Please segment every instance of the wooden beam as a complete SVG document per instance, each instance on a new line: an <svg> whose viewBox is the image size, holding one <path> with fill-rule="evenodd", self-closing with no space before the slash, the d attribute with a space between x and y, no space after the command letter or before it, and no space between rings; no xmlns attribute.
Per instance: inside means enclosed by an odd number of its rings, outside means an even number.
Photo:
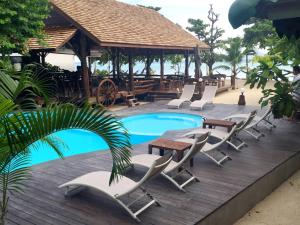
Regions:
<svg viewBox="0 0 300 225"><path fill-rule="evenodd" d="M186 51L185 54L185 79L186 81L189 77L189 51Z"/></svg>
<svg viewBox="0 0 300 225"><path fill-rule="evenodd" d="M116 77L116 49L114 48L112 48L112 59L111 57L112 63L112 68L113 78L115 81Z"/></svg>
<svg viewBox="0 0 300 225"><path fill-rule="evenodd" d="M134 90L133 83L134 83L133 76L133 57L131 49L128 49L128 60L129 70L128 85L129 91L133 91Z"/></svg>
<svg viewBox="0 0 300 225"><path fill-rule="evenodd" d="M193 47L191 46L172 46L158 45L154 45L136 44L123 43L107 42L101 42L101 46L104 47L112 47L129 48L135 48L140 49L138 48L149 49L166 49L173 50L193 50ZM202 48L203 50L208 48Z"/></svg>
<svg viewBox="0 0 300 225"><path fill-rule="evenodd" d="M162 86L162 84L164 77L164 52L162 49L160 56L160 83Z"/></svg>
<svg viewBox="0 0 300 225"><path fill-rule="evenodd" d="M79 58L81 62L82 71L83 75L83 79L84 95L87 99L90 97L90 91L89 78L89 74L87 62L87 57L89 54L89 49L87 44L87 40L86 36L82 33L80 33L79 44L80 42Z"/></svg>
<svg viewBox="0 0 300 225"><path fill-rule="evenodd" d="M150 78L150 68L151 70L150 64L151 66L150 57L150 53L151 52L147 51L146 58L146 78Z"/></svg>
<svg viewBox="0 0 300 225"><path fill-rule="evenodd" d="M116 67L117 79L119 82L120 78L121 69L120 66L120 52L119 48L116 48Z"/></svg>

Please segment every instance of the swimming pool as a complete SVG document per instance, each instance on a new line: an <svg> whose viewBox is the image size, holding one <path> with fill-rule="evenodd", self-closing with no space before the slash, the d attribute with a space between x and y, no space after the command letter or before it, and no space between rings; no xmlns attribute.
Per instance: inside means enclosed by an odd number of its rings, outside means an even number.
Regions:
<svg viewBox="0 0 300 225"><path fill-rule="evenodd" d="M169 130L176 130L194 128L202 125L203 119L201 116L191 114L173 113L150 113L148 114L141 114L123 118L121 120L126 128L128 129L130 136L130 141L133 145L147 142L155 139L161 136L165 132ZM88 131L76 129L69 129L71 130L62 131L55 133L55 136L64 141L65 146L61 146L64 156L66 157L79 154L108 149L107 144L97 135ZM32 165L56 159L59 157L57 155L49 146L39 143L38 150L34 149L31 150Z"/></svg>

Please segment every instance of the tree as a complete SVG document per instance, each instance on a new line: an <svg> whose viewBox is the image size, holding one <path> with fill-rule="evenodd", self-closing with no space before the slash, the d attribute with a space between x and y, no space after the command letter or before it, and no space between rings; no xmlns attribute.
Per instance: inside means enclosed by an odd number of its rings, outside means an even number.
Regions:
<svg viewBox="0 0 300 225"><path fill-rule="evenodd" d="M166 57L166 61L169 61L171 63L171 67L175 72L175 74L180 75L181 71L181 68L182 62L184 58L182 55L170 55Z"/></svg>
<svg viewBox="0 0 300 225"><path fill-rule="evenodd" d="M145 8L151 9L155 11L160 11L161 9L161 7L148 6L140 5L138 3L137 7L138 6Z"/></svg>
<svg viewBox="0 0 300 225"><path fill-rule="evenodd" d="M287 76L290 72L285 72L280 68L286 64L284 59L279 55L274 55L256 56L253 61L258 64L255 68L251 70L247 78L247 84L250 84L250 88L258 87L256 88L262 88L263 97L259 101L263 107L270 103L271 105L273 114L275 118L281 118L284 116L290 117L293 113L295 109L295 105L294 100L292 94L295 88L289 80ZM274 89L265 89L267 82L271 80L275 80Z"/></svg>
<svg viewBox="0 0 300 225"><path fill-rule="evenodd" d="M48 17L49 11L49 5L48 0L29 0L31 1L17 0L12 1L10 0L0 0L0 9L1 13L0 20L0 53L2 57L13 52L22 52L26 51L26 45L29 38L36 38L40 39L44 36L42 30L44 26L44 20Z"/></svg>
<svg viewBox="0 0 300 225"><path fill-rule="evenodd" d="M257 47L262 48L268 50L268 55L280 54L283 60L291 62L291 65L298 65L300 62L300 41L294 38L289 39L286 37L280 38L272 24L272 21L268 20L254 19L254 24L250 27L244 29L244 37L243 42L246 47L252 49Z"/></svg>
<svg viewBox="0 0 300 225"><path fill-rule="evenodd" d="M225 31L222 29L216 26L217 21L218 23L219 15L214 12L213 7L214 6L210 5L210 9L208 13L208 20L211 22L208 24L204 23L204 21L200 19L189 19L190 26L186 28L191 32L195 33L195 34L198 38L200 40L206 43L209 47L209 51L207 52L202 53L202 62L206 63L208 66L209 70L209 74L212 75L213 73L213 66L214 64L217 60L218 54L214 51L219 48L221 44L222 43L220 39L224 33Z"/></svg>
<svg viewBox="0 0 300 225"><path fill-rule="evenodd" d="M296 87L291 83L289 81L287 76L290 74L290 71L284 71L283 67L289 67L300 64L300 39L292 38L288 39L287 37L280 38L273 27L272 22L273 21L256 19L251 27L245 29L244 42L246 46L264 48L269 52L264 56L259 56L255 57L256 68L250 70L247 81L251 88L257 87L258 88L262 88L263 97L260 101L263 106L271 102L273 114L276 118L280 118L284 116L291 116L294 111L296 106L292 94ZM274 89L265 89L266 83L271 80L275 81Z"/></svg>
<svg viewBox="0 0 300 225"><path fill-rule="evenodd" d="M234 38L229 38L223 42L223 46L221 47L225 50L225 54L221 55L221 59L226 62L230 64L230 66L224 65L219 66L214 68L214 69L219 68L227 69L228 70L230 69L232 74L231 77L231 85L232 89L235 89L235 82L237 74L241 71L242 67L240 65L245 54L243 50L242 40L239 36Z"/></svg>
<svg viewBox="0 0 300 225"><path fill-rule="evenodd" d="M244 36L243 41L244 45L250 48L253 48L258 47L262 49L269 49L273 47L276 42L280 39L276 32L276 31L272 24L272 21L268 20L266 20L254 19L253 23L254 23L252 26L244 29Z"/></svg>

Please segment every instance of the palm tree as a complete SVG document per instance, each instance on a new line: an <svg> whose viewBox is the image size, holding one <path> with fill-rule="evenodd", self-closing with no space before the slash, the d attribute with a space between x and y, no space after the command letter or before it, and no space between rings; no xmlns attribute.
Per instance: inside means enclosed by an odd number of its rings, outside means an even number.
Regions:
<svg viewBox="0 0 300 225"><path fill-rule="evenodd" d="M221 69L231 70L231 85L232 89L235 89L235 82L237 74L242 70L242 66L241 68L240 65L244 56L245 56L245 52L243 50L243 42L241 38L240 37L237 37L233 38L228 38L225 42L224 40L223 47L221 47L225 50L225 54L222 54L221 57L222 60L230 64L230 66L224 65L219 66L214 68L214 69L223 68Z"/></svg>
<svg viewBox="0 0 300 225"><path fill-rule="evenodd" d="M4 224L7 211L8 200L11 193L22 191L22 187L28 178L30 167L28 166L30 161L30 154L29 147L36 147L34 143L39 140L49 145L61 158L63 156L60 150L60 144L55 137L55 132L70 129L84 129L95 133L104 139L108 145L111 152L113 161L112 166L112 175L110 179L110 183L118 178L130 162L130 151L131 147L128 134L126 130L123 126L116 118L101 107L93 108L87 104L80 108L72 104L68 104L54 105L39 109L28 111L22 111L21 108L34 108L34 101L32 97L35 93L46 94L51 88L48 82L43 82L43 78L33 75L26 78L22 76L15 79L1 71L0 78L0 180L0 186L2 193L0 205L1 214L0 217L0 224Z"/></svg>

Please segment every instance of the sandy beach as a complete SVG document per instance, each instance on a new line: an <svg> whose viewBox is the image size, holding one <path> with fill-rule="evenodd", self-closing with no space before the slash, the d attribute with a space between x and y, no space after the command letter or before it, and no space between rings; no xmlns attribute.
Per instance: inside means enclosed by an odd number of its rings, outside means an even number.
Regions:
<svg viewBox="0 0 300 225"><path fill-rule="evenodd" d="M261 90L256 88L250 89L250 86L245 84L246 81L243 79L238 79L236 82L236 87L238 87L234 90L230 90L226 92L221 93L216 96L214 100L214 103L230 104L237 104L239 99L239 96L241 92L241 88L244 88L244 92L246 103L247 105L251 105L260 106L259 101L262 96L263 96ZM274 84L273 82L269 82L266 87L267 88L271 88L275 85ZM230 81L226 79L226 85L230 85Z"/></svg>

